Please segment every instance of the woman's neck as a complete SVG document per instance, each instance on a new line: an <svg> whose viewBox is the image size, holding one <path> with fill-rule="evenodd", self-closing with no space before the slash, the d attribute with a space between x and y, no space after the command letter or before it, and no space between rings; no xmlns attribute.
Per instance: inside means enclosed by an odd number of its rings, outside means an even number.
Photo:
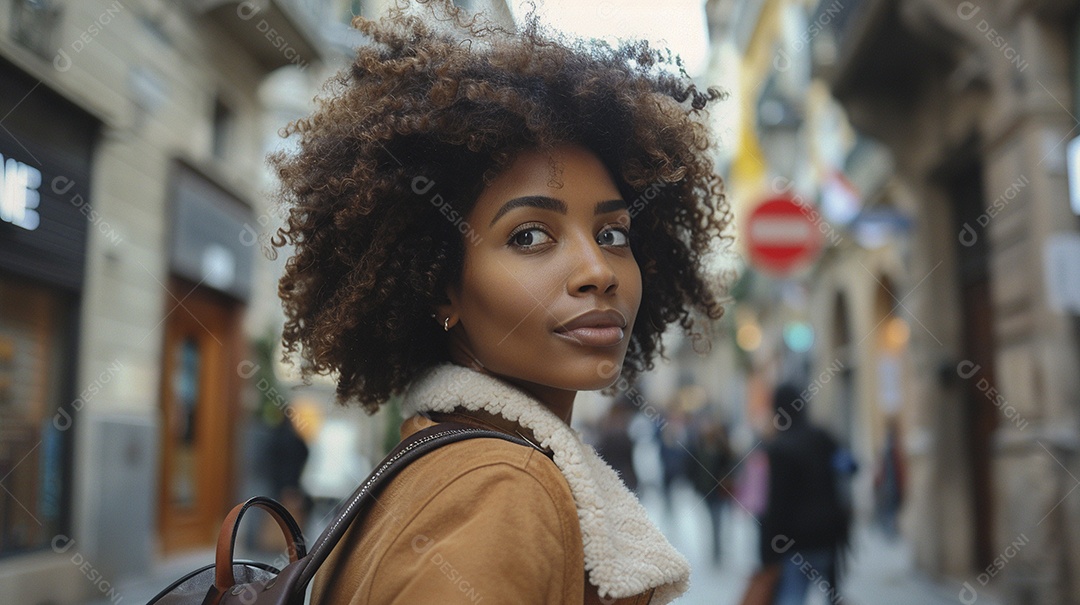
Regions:
<svg viewBox="0 0 1080 605"><path fill-rule="evenodd" d="M577 392L524 381L492 372L462 346L455 347L451 346L451 361L461 366L467 367L484 374L500 379L517 387L539 401L570 427L573 411L573 407Z"/></svg>

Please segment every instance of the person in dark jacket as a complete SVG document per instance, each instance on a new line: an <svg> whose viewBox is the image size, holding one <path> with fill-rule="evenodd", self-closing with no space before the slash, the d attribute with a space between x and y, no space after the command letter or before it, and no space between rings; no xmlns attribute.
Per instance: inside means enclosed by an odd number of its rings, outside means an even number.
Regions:
<svg viewBox="0 0 1080 605"><path fill-rule="evenodd" d="M804 602L808 588L813 585L824 594L830 603L838 600L837 574L840 556L848 540L850 514L839 493L837 472L833 462L839 448L834 438L809 422L807 404L795 386L786 383L775 390L774 400L776 435L766 447L769 464L769 493L767 509L762 522L761 558L764 565L778 563L782 568L774 601L775 605L798 605Z"/></svg>
<svg viewBox="0 0 1080 605"><path fill-rule="evenodd" d="M310 453L309 447L301 435L293 421L295 408L286 407L271 430L264 454L262 458L266 463L271 492L289 511L301 526L304 527L313 502L303 489L300 480ZM267 534L275 537L276 523Z"/></svg>
<svg viewBox="0 0 1080 605"><path fill-rule="evenodd" d="M706 416L700 423L690 447L693 461L689 466L689 475L696 492L701 496L708 510L711 523L711 540L713 564L720 564L722 551L721 542L722 518L734 488L733 467L734 460L730 446L727 427L717 419Z"/></svg>
<svg viewBox="0 0 1080 605"><path fill-rule="evenodd" d="M600 421L598 440L596 447L598 453L620 476L627 488L636 493L638 489L638 479L633 462L634 443L629 433L629 426L637 410L630 398L625 394L620 394Z"/></svg>

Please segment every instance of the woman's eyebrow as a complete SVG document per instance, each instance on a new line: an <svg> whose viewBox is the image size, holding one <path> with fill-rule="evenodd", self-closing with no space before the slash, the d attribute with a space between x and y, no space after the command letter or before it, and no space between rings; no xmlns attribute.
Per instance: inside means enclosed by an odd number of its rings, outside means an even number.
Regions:
<svg viewBox="0 0 1080 605"><path fill-rule="evenodd" d="M593 213L597 215L629 208L627 204L622 198L598 202Z"/></svg>
<svg viewBox="0 0 1080 605"><path fill-rule="evenodd" d="M495 224L498 219L511 210L520 207L528 206L557 212L563 214L567 214L568 210L566 204L561 200L552 197L535 195L537 196L525 196L512 199L502 205L493 218L489 226L489 228Z"/></svg>
<svg viewBox="0 0 1080 605"><path fill-rule="evenodd" d="M546 196L525 196L512 199L501 206L489 224L489 228L495 224L502 216L511 210L520 207L528 206L557 212L561 214L568 214L567 205L562 200ZM594 214L602 214L627 208L626 202L620 198L598 202L595 207Z"/></svg>

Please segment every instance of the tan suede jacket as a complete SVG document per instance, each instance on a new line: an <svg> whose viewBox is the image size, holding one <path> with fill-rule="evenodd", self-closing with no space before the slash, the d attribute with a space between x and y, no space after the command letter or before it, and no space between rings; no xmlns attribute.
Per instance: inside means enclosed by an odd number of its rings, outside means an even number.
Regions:
<svg viewBox="0 0 1080 605"><path fill-rule="evenodd" d="M314 580L313 605L465 604L566 605L573 604L646 605L653 591L632 598L602 599L586 578L577 510L566 480L551 459L539 450L496 439L471 439L445 446L424 456L402 471L389 485L367 517L348 532ZM401 438L435 423L424 416L415 416L402 423ZM486 419L455 414L452 419L515 433Z"/></svg>
<svg viewBox="0 0 1080 605"><path fill-rule="evenodd" d="M466 439L429 452L405 469L386 486L364 518L357 520L316 575L312 594L314 605L466 604L561 605L666 605L689 587L690 565L654 525L636 497L579 434L539 402L512 385L483 372L446 363L435 367L412 383L401 404L408 417L401 427L402 439L439 421L453 420L490 428L525 438L536 448L491 438Z"/></svg>

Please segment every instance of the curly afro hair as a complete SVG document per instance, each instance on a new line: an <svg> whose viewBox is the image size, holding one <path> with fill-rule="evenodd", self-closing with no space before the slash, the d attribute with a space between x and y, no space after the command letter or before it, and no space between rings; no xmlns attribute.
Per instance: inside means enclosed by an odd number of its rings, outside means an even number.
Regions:
<svg viewBox="0 0 1080 605"><path fill-rule="evenodd" d="M579 144L596 154L611 172L633 216L630 241L642 272L643 296L622 370L623 385L652 367L666 326L676 321L690 333L696 312L717 320L723 312L716 276L705 275L702 261L719 240L729 245L730 211L711 159L711 132L698 118L708 103L724 97L715 87L700 91L685 73L680 59L640 41L611 45L565 37L539 24L534 6L516 32L467 15L445 0L417 0L429 10L421 17L399 3L378 23L358 16L352 24L372 40L357 50L355 60L327 83L312 115L285 126L282 136L298 135L298 148L269 157L282 185L277 196L287 219L272 240L273 248L293 248L278 289L287 316L282 338L285 358L300 354L305 380L313 374L336 374L339 403L358 401L369 414L433 364L449 360L447 336L431 315L460 277L465 246L460 225L418 191L416 182L435 183L450 212L466 218L482 189L524 150L548 150L563 143Z"/></svg>

